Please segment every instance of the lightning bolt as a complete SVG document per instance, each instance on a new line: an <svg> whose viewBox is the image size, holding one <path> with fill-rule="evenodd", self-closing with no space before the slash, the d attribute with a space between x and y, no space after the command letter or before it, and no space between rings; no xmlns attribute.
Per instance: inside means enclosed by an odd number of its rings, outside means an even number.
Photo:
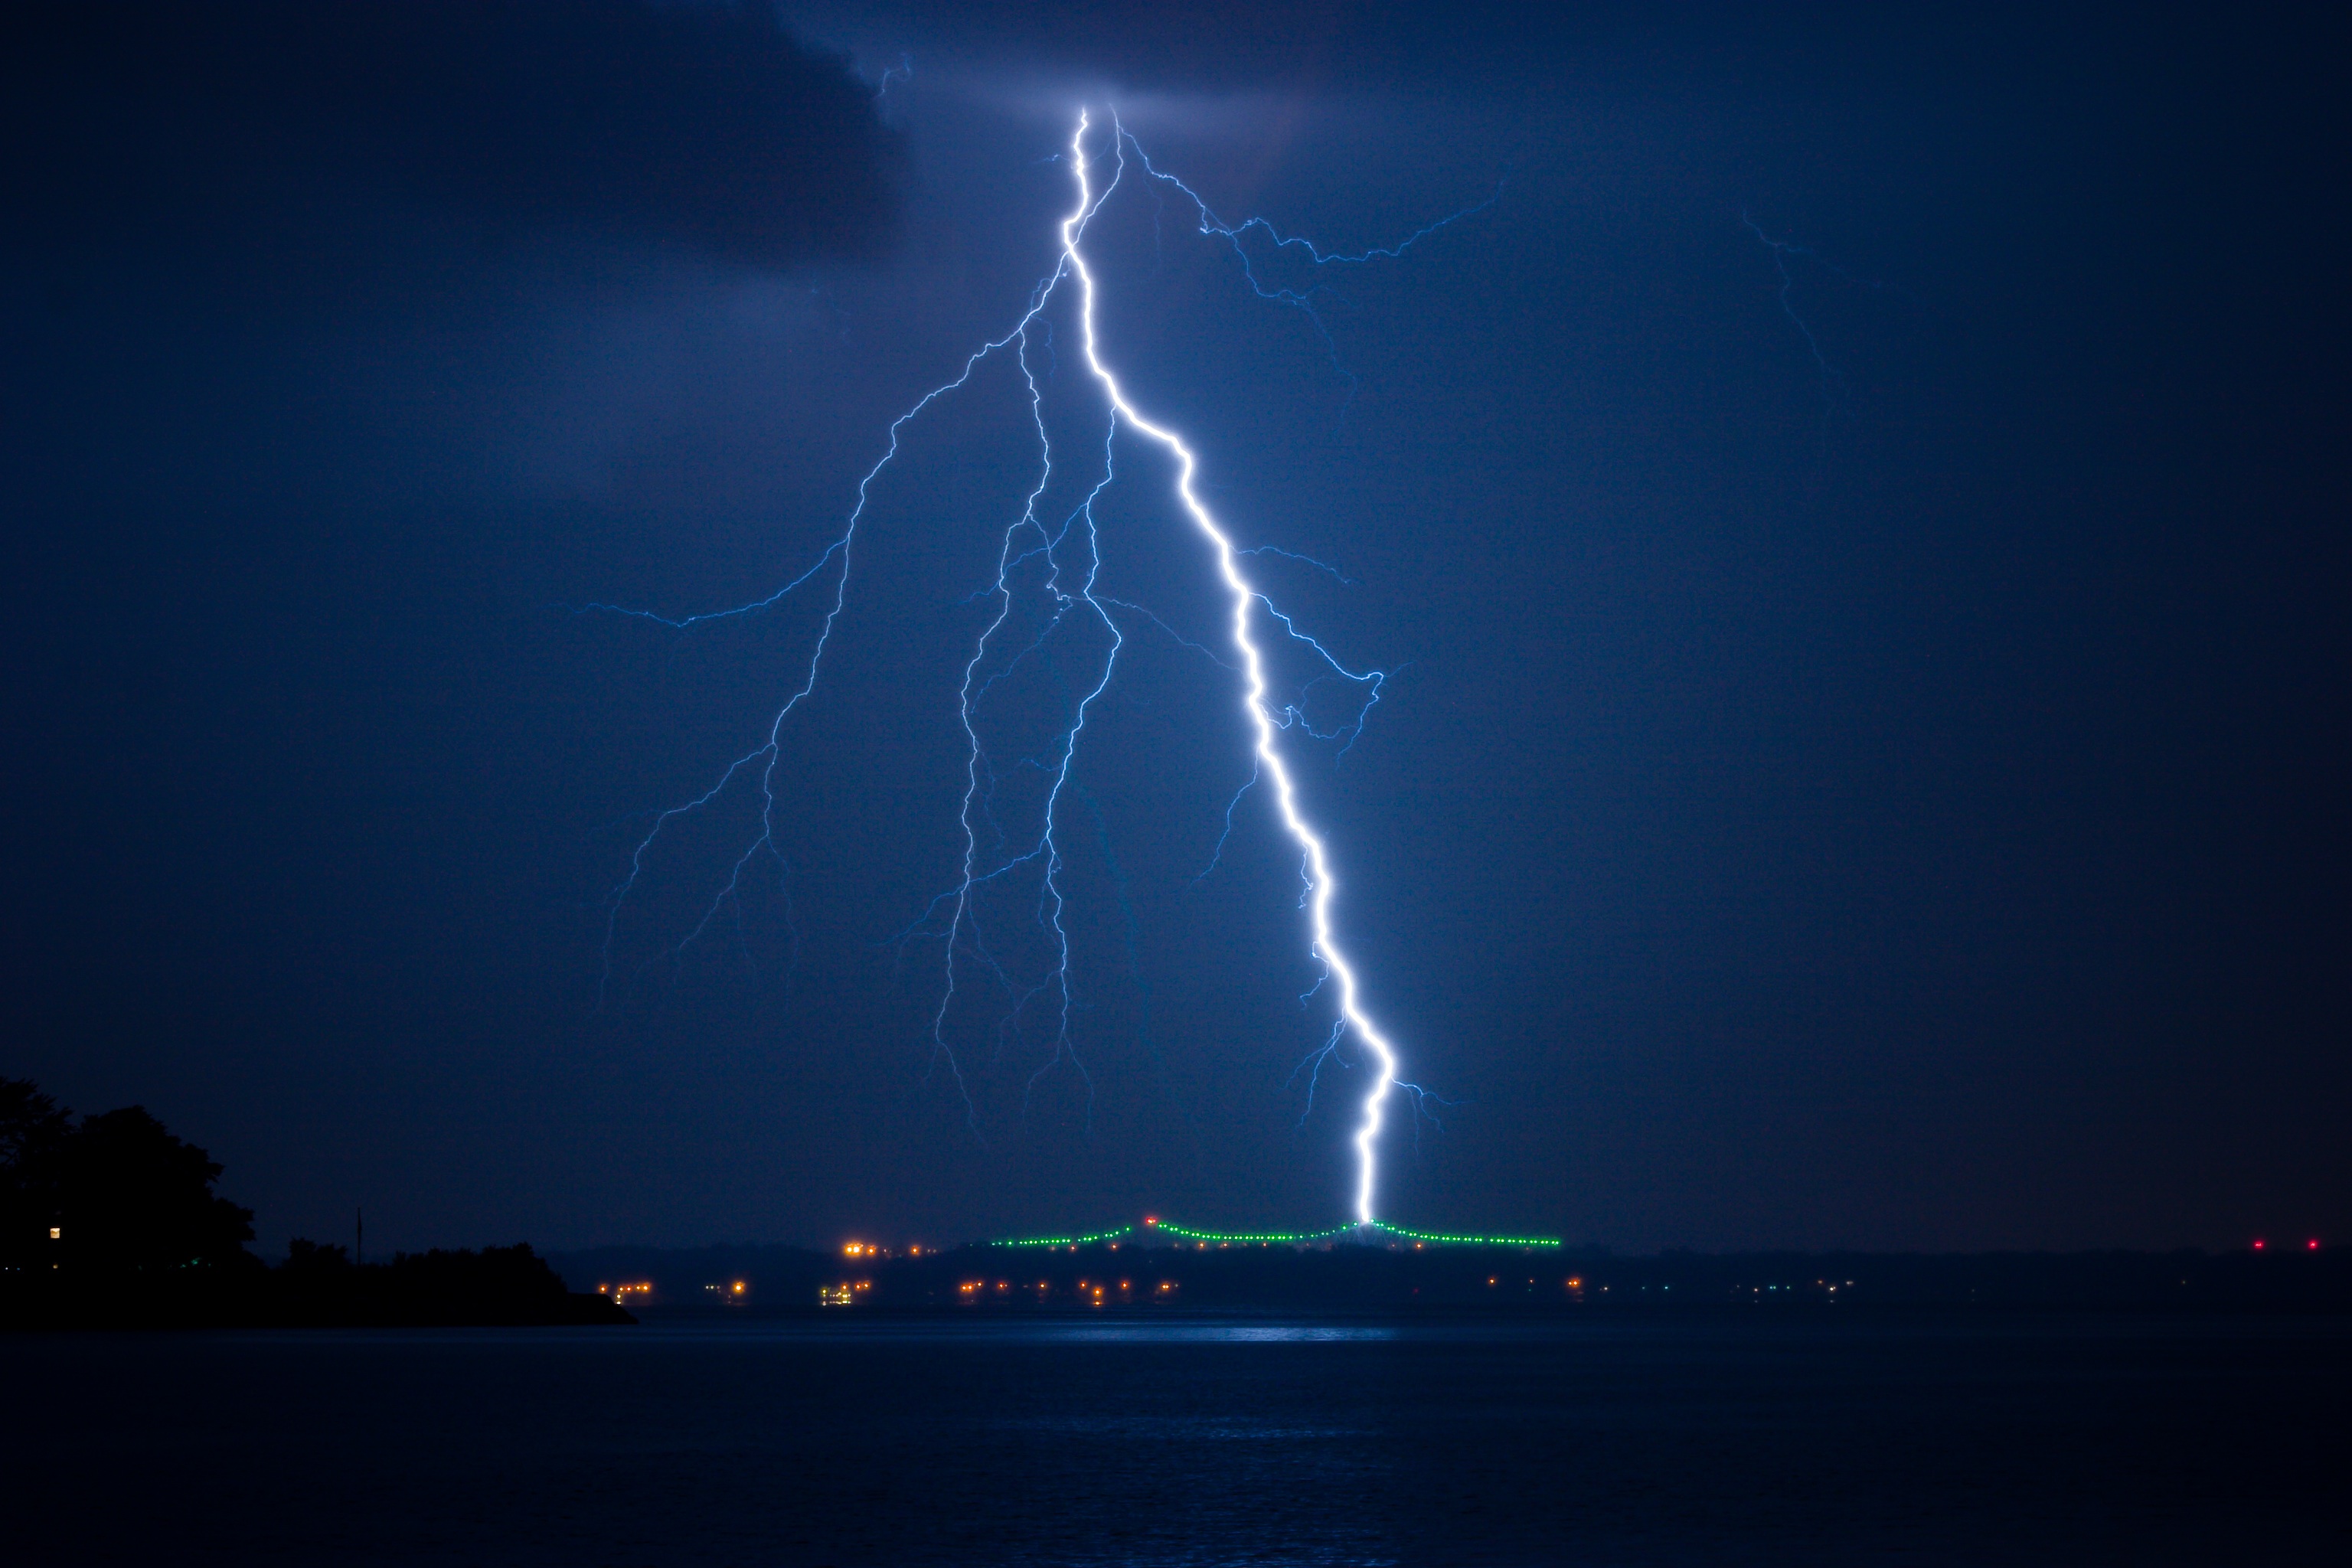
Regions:
<svg viewBox="0 0 2352 1568"><path fill-rule="evenodd" d="M1355 1206L1359 1225L1373 1223L1377 1170L1377 1143L1399 1060L1393 1045L1362 1008L1357 974L1331 929L1331 905L1337 887L1325 841L1304 817L1291 773L1276 741L1280 726L1270 699L1265 658L1251 629L1255 608L1264 597L1240 569L1237 547L1194 490L1199 459L1180 436L1138 411L1101 356L1096 321L1097 282L1079 247L1080 226L1095 208L1085 142L1090 117L1082 110L1069 153L1079 189L1079 205L1060 226L1064 261L1079 280L1085 357L1118 420L1169 451L1177 462L1176 497L1198 530L1209 540L1233 603L1232 635L1244 671L1244 710L1254 730L1256 763L1272 786L1283 826L1300 849L1309 889L1310 952L1338 982L1340 1020L1370 1055L1377 1079L1364 1099L1355 1142L1359 1173Z"/></svg>
<svg viewBox="0 0 2352 1568"><path fill-rule="evenodd" d="M1375 1225L1379 1147L1393 1090L1420 1104L1425 1091L1398 1078L1398 1049L1363 1007L1358 973L1334 930L1335 874L1327 840L1307 817L1279 738L1288 731L1353 745L1390 672L1349 668L1284 613L1243 571L1244 558L1276 554L1350 581L1328 564L1269 544L1240 545L1199 497L1197 454L1175 430L1139 410L1105 359L1097 329L1098 279L1083 249L1087 228L1125 176L1129 147L1145 173L1192 200L1202 232L1229 242L1257 295L1314 314L1312 291L1268 285L1243 241L1260 230L1277 253L1297 249L1316 267L1396 257L1437 229L1492 205L1494 198L1426 226L1399 244L1354 256L1323 251L1256 218L1227 226L1183 183L1157 169L1113 117L1110 177L1097 193L1087 147L1093 119L1082 110L1067 152L1077 201L1058 226L1059 254L1011 330L970 353L955 376L927 392L890 425L886 450L862 478L843 530L807 567L771 595L733 607L676 618L606 604L583 607L654 623L675 632L768 611L813 583L831 589L808 660L755 745L729 763L708 789L650 816L608 903L601 995L609 989L619 922L664 835L733 792L755 790L759 826L692 928L667 951L675 959L741 898L747 874L764 858L790 876L778 835L777 783L787 721L813 691L847 597L856 548L876 482L898 455L904 429L936 403L968 387L987 363L1009 358L1020 377L1037 437L1038 469L1020 510L1001 535L993 582L969 597L993 605L961 672L957 712L967 743L958 876L896 939L940 943L944 983L929 1026L932 1062L951 1077L976 1136L981 1129L964 1065L951 1043L963 982L979 975L1003 995L996 1055L1022 1036L1033 1008L1050 1013L1050 1049L1024 1084L1024 1106L1040 1080L1066 1063L1092 1093L1092 1081L1075 1045L1066 870L1056 823L1089 713L1109 687L1134 631L1152 627L1238 677L1243 716L1253 738L1251 775L1225 809L1226 836L1242 796L1268 785L1282 828L1297 849L1309 954L1322 973L1301 1005L1330 984L1338 1005L1328 1035L1309 1058L1308 1109L1323 1063L1351 1040L1372 1072L1355 1131L1357 1224ZM1148 607L1097 592L1103 559L1095 503L1116 479L1116 443L1122 429L1166 452L1176 468L1171 496L1210 549L1230 604L1231 659L1178 634ZM1054 350L1052 306L1072 280L1084 362L1105 405L1100 444L1084 443L1076 465L1056 450L1055 423L1033 354ZM992 695L1036 671L1057 685L1065 716L1040 745L1003 765L992 747ZM1041 973L1023 976L983 922L984 903L1004 889L1020 888L1050 956ZM1287 695L1276 694L1262 634L1310 649L1324 671ZM1307 692L1327 679L1341 682L1359 698L1352 719L1320 730L1306 715ZM1001 793L1019 775L1034 775L1033 826L1008 828ZM1061 666L1075 657L1077 680Z"/></svg>

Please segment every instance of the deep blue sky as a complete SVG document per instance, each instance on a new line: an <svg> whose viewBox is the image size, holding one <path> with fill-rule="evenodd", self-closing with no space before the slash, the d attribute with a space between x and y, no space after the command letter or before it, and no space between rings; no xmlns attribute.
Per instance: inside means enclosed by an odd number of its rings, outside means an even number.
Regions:
<svg viewBox="0 0 2352 1568"><path fill-rule="evenodd" d="M1034 469L1018 385L1000 366L917 426L880 486L823 685L786 733L790 921L773 881L669 963L743 835L740 816L677 842L625 909L601 1005L606 910L640 814L697 794L753 738L804 658L820 598L688 635L572 608L608 601L679 616L765 595L824 549L898 413L1013 321L1051 258L1074 110L1106 105L1218 207L1354 250L1503 192L1402 258L1329 278L1321 320L1254 298L1231 255L1137 186L1100 220L1107 344L1139 401L1188 434L1235 534L1332 562L1351 583L1258 556L1265 584L1344 658L1397 671L1355 747L1296 752L1344 877L1341 924L1412 1077L1458 1104L1388 1147L1385 1209L1401 1223L1535 1229L1625 1247L2164 1246L2352 1231L2343 801L2347 693L2342 40L2302 12L2040 8L1918 24L1857 8L1591 11L1540 28L1482 9L1040 7L982 22L947 7L728 14L691 5L321 5L28 8L9 79L5 274L6 958L0 1062L87 1111L141 1101L219 1157L263 1236L342 1235L362 1202L383 1245L961 1237L1169 1215L1229 1226L1336 1223L1347 1211L1346 1120L1285 1080L1317 1039L1289 863L1251 798L1216 873L1198 882L1247 760L1229 675L1161 635L1139 636L1093 720L1065 814L1087 1104L1066 1069L1019 1105L1037 1039L965 1040L980 1133L926 1053L939 949L890 942L954 877L961 762L954 696L1003 526ZM1104 520L1106 588L1210 637L1209 578L1140 447ZM1075 412L1085 386L1047 355L1046 384Z"/></svg>

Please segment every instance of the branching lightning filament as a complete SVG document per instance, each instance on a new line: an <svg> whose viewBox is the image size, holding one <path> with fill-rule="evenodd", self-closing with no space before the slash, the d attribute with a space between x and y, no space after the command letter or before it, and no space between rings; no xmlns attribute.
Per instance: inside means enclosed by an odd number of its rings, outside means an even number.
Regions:
<svg viewBox="0 0 2352 1568"><path fill-rule="evenodd" d="M1202 231L1230 242L1258 295L1314 312L1306 290L1268 287L1252 265L1243 237L1260 229L1277 250L1301 249L1314 268L1389 258L1487 202L1425 226L1402 244L1352 257L1322 252L1255 219L1228 226L1183 183L1152 167L1123 127L1111 123L1109 177L1097 191L1087 149L1092 117L1081 112L1068 152L1076 203L1058 226L1059 253L1011 331L970 353L954 377L925 394L891 424L886 451L864 476L842 531L807 568L769 596L728 609L676 618L608 605L589 606L685 631L709 622L761 614L814 582L831 590L805 665L757 740L705 790L654 816L635 841L607 911L605 984L622 917L664 836L731 793L754 789L758 828L670 955L679 954L741 899L747 876L764 861L788 875L777 816L787 721L814 691L848 597L856 548L875 483L899 453L902 431L937 402L968 387L986 364L1009 361L1024 392L1036 436L1037 468L1020 511L1002 531L993 582L971 596L992 606L963 667L956 701L966 748L957 877L898 937L902 948L938 945L940 991L929 1021L930 1057L955 1084L975 1134L981 1129L959 1040L970 983L996 996L992 1062L1016 1043L1044 1036L1046 1047L1026 1077L1023 1102L1041 1079L1065 1066L1093 1091L1073 1035L1074 990L1065 861L1056 826L1091 710L1110 686L1131 637L1165 635L1237 677L1252 757L1242 796L1265 785L1283 832L1297 851L1308 952L1321 977L1302 1003L1328 989L1335 1010L1327 1037L1307 1061L1309 1103L1324 1061L1347 1047L1370 1078L1354 1129L1356 1224L1376 1224L1378 1152L1393 1090L1422 1096L1399 1078L1397 1048L1365 1009L1358 973L1333 925L1337 880L1327 839L1307 816L1282 741L1289 733L1352 745L1381 692L1386 671L1350 668L1286 616L1244 571L1245 558L1283 556L1349 581L1334 568L1270 544L1240 544L1200 497L1198 455L1176 430L1142 412L1106 360L1097 329L1101 286L1084 247L1087 226L1128 174L1129 148L1147 178L1174 187L1195 205ZM1122 434L1160 449L1174 466L1172 499L1210 552L1229 605L1229 655L1181 637L1149 607L1097 591L1104 557L1096 503L1117 479L1116 456ZM1052 365L1054 310L1075 315L1087 375L1099 393L1099 437L1056 441L1066 415L1051 405L1038 362ZM1062 715L1041 735L1024 734L995 710L1000 690L1050 665ZM1042 963L1024 966L983 914L1013 892L1043 938ZM1322 673L1286 697L1270 672L1266 638L1304 648ZM1307 718L1307 689L1329 680L1354 695L1352 715L1319 728ZM1240 795L1224 814L1228 836Z"/></svg>

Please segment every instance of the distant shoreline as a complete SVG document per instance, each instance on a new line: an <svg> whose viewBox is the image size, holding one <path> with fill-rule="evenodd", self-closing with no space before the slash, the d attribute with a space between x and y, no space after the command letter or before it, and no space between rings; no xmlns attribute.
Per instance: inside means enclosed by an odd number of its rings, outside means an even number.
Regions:
<svg viewBox="0 0 2352 1568"><path fill-rule="evenodd" d="M549 1256L572 1289L655 1310L878 1312L1143 1311L1189 1309L1395 1312L1436 1310L1558 1310L1754 1306L2002 1308L2352 1312L2352 1248L2213 1254L2200 1251L1962 1254L1773 1253L1622 1257L1592 1249L1506 1247L1114 1245L1098 1243L1048 1248L974 1246L908 1257L824 1252L792 1247L609 1247Z"/></svg>

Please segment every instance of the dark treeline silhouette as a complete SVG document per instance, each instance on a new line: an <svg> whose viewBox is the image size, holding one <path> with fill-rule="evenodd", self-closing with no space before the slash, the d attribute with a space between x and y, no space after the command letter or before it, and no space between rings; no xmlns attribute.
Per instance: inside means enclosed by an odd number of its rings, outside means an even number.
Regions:
<svg viewBox="0 0 2352 1568"><path fill-rule="evenodd" d="M634 1321L614 1300L592 1294L570 1292L560 1276L529 1245L397 1254L389 1264L355 1266L341 1247L296 1238L285 1264L272 1271L271 1321L304 1324L504 1325L624 1322Z"/></svg>
<svg viewBox="0 0 2352 1568"><path fill-rule="evenodd" d="M151 1113L134 1106L76 1121L29 1080L0 1079L0 1266L16 1272L61 1274L95 1289L125 1289L199 1275L214 1279L258 1267L243 1244L253 1238L252 1212L214 1194L222 1168L203 1150L174 1137Z"/></svg>
<svg viewBox="0 0 2352 1568"><path fill-rule="evenodd" d="M249 1252L253 1213L214 1191L224 1168L138 1106L77 1120L29 1080L0 1079L0 1325L48 1327L422 1324L530 1324L626 1322L629 1316L609 1299L572 1292L529 1246L397 1255L390 1264L356 1267L341 1247L296 1239L285 1264L273 1268Z"/></svg>

